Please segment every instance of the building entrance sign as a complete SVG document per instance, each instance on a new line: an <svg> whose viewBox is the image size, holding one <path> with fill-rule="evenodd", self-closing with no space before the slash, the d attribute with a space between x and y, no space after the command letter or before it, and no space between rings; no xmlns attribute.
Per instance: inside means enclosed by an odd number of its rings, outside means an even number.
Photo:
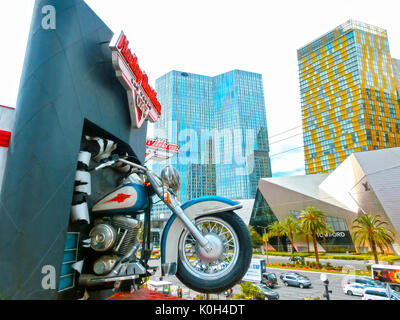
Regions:
<svg viewBox="0 0 400 320"><path fill-rule="evenodd" d="M179 145L170 143L168 143L168 141L164 139L160 139L156 138L157 139L147 139L146 142L146 149L145 153L146 161L151 159L157 161L163 161L168 159L172 157L176 154L179 153Z"/></svg>
<svg viewBox="0 0 400 320"><path fill-rule="evenodd" d="M147 118L152 122L156 122L159 118L161 114L161 106L156 96L157 94L153 88L148 83L148 77L145 72L142 71L138 63L138 59L134 53L128 48L129 42L122 31L119 36L114 36L110 43L110 48L112 52L112 63L115 70L116 76L127 92L131 122L131 127L135 129L140 128Z"/></svg>

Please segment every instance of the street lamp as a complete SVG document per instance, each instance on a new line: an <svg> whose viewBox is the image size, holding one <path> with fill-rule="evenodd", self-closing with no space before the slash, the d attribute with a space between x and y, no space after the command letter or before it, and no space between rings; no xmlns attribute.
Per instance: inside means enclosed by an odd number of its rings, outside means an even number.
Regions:
<svg viewBox="0 0 400 320"><path fill-rule="evenodd" d="M325 291L323 295L323 297L324 297L328 300L330 300L330 298L329 294L333 292L332 291L328 289L329 281L327 275L324 273L322 273L320 277L320 279L323 283L325 287Z"/></svg>

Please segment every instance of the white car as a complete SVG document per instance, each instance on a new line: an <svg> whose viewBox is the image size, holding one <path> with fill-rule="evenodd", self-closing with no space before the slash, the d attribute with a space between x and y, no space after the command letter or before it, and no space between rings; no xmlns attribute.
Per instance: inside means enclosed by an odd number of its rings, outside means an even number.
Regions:
<svg viewBox="0 0 400 320"><path fill-rule="evenodd" d="M343 290L345 294L349 295L362 296L366 287L365 285L357 283L345 283L343 287Z"/></svg>
<svg viewBox="0 0 400 320"><path fill-rule="evenodd" d="M389 298L387 294L387 290L386 288L372 287L366 287L362 295L362 300L389 300ZM390 300L400 300L400 294L393 290L391 292L391 296Z"/></svg>

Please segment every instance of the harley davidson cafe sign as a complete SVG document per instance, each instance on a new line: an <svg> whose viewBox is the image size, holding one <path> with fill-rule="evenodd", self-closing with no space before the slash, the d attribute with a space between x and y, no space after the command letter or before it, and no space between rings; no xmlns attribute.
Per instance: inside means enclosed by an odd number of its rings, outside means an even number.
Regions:
<svg viewBox="0 0 400 320"><path fill-rule="evenodd" d="M179 146L176 144L168 143L168 141L164 139L158 139L160 138L152 139L148 138L146 142L146 148L145 157L157 161L162 161L170 158L174 155L178 153L179 153Z"/></svg>
<svg viewBox="0 0 400 320"><path fill-rule="evenodd" d="M138 63L138 59L134 53L128 48L129 42L123 32L118 36L114 36L110 43L110 48L112 51L112 63L117 77L127 92L129 107L132 128L140 128L147 118L152 122L156 122L159 118L161 114L161 106L156 97L157 93L155 91L148 83L148 76L141 69Z"/></svg>

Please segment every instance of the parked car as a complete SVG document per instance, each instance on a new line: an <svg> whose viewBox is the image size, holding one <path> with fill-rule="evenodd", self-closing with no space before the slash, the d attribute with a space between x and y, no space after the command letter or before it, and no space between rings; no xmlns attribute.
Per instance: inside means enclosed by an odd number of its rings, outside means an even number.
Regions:
<svg viewBox="0 0 400 320"><path fill-rule="evenodd" d="M377 280L375 280L371 278L363 276L348 276L346 279L346 283L348 284L352 283L356 283L364 285L364 286L375 287L385 288L386 287L385 284Z"/></svg>
<svg viewBox="0 0 400 320"><path fill-rule="evenodd" d="M282 279L283 282L285 286L297 286L301 288L311 287L311 281L307 278L304 277L300 275L294 274L285 274Z"/></svg>
<svg viewBox="0 0 400 320"><path fill-rule="evenodd" d="M277 286L278 285L278 281L275 273L269 272L262 274L262 284L263 284L269 287L269 288L273 288Z"/></svg>
<svg viewBox="0 0 400 320"><path fill-rule="evenodd" d="M391 295L390 299L389 298L387 294L387 290L386 288L376 287L366 287L362 295L362 300L394 300L400 300L400 295L397 291L391 290Z"/></svg>
<svg viewBox="0 0 400 320"><path fill-rule="evenodd" d="M366 287L366 285L353 282L354 283L345 283L343 287L343 290L345 294L350 295L362 296L363 292L364 294L364 290Z"/></svg>
<svg viewBox="0 0 400 320"><path fill-rule="evenodd" d="M257 285L257 286L261 291L261 292L265 297L268 300L278 300L279 298L279 294L268 287L269 286L263 285Z"/></svg>

